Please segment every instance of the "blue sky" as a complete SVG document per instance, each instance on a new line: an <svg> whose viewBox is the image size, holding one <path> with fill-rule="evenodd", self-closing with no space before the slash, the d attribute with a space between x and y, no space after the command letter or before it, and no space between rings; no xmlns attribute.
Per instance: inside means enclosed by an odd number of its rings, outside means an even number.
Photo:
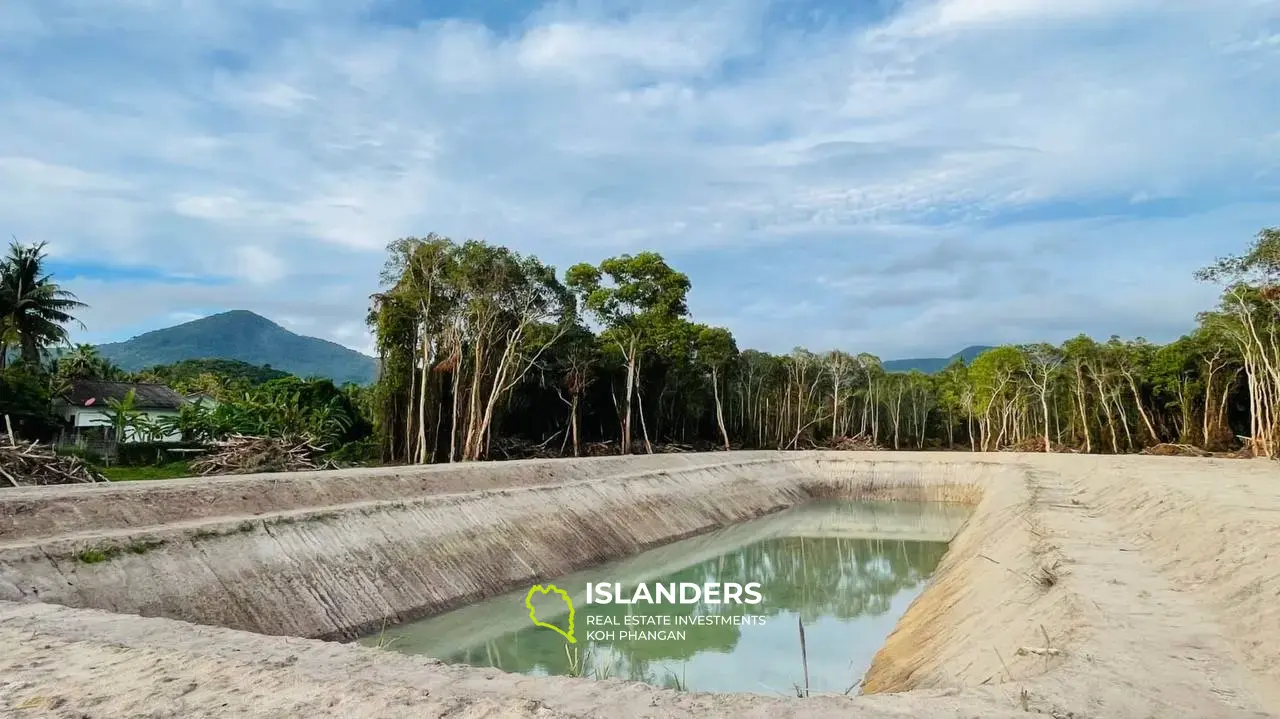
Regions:
<svg viewBox="0 0 1280 719"><path fill-rule="evenodd" d="M389 240L412 233L482 238L536 254L559 266L644 249L657 249L694 280L690 303L696 320L730 327L743 347L869 350L886 358L948 354L970 344L1063 339L1079 332L1167 340L1186 330L1216 294L1190 279L1193 269L1244 247L1261 227L1280 224L1280 0L866 0L846 2L742 0L531 3L379 0L8 0L0 5L0 230L26 241L48 240L61 280L90 305L80 340L109 341L224 309L253 309L293 329L365 350L371 344L362 320Z"/></svg>

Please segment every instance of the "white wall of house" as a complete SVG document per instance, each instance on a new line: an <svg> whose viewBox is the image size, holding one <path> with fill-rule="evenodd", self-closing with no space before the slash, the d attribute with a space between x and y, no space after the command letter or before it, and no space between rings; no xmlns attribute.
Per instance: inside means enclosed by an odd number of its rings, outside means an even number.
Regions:
<svg viewBox="0 0 1280 719"><path fill-rule="evenodd" d="M99 409L79 407L66 407L63 411L63 419L75 427L83 428L98 427L111 427L111 421L107 412ZM173 410L148 410L139 412L153 423L163 417L176 417L179 413ZM178 432L155 438L155 441L168 442L177 442L182 440L181 432ZM136 437L132 429L126 429L124 442L139 441L145 438Z"/></svg>

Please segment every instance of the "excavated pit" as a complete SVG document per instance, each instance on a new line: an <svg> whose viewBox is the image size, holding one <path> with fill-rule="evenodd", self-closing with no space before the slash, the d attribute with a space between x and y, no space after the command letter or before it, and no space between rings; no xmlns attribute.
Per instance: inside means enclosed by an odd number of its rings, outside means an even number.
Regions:
<svg viewBox="0 0 1280 719"><path fill-rule="evenodd" d="M0 600L44 602L180 620L268 634L348 641L387 626L427 617L577 570L820 498L974 502L980 494L981 473L1001 468L977 466L980 476L935 475L917 463L869 463L851 475L843 462L710 455L669 462L666 468L635 471L632 462L596 462L600 478L582 480L574 469L536 463L488 465L491 488L457 493L457 475L434 468L365 477L316 475L280 481L239 478L189 487L169 486L153 497L130 486L111 487L90 496L77 495L74 509L35 494L27 510L6 512L7 534L0 537ZM137 526L142 517L163 524Z"/></svg>
<svg viewBox="0 0 1280 719"><path fill-rule="evenodd" d="M1275 485L1259 485L1260 465L1170 459L944 454L741 452L368 470L14 490L0 494L0 642L18 648L0 659L0 697L94 708L93 717L164 707L175 716L264 716L317 715L529 717L754 716L763 717L1025 715L1025 711L1078 716L1272 716L1280 684L1280 618L1265 598L1280 591L1280 577L1222 556L1266 557L1280 546ZM631 682L525 677L315 639L348 640L686 538L699 536L816 499L962 503L973 511L928 582L872 661L861 696L815 696L804 699L674 692ZM1242 487L1223 505L1224 471ZM1160 482L1180 470L1186 485L1165 491ZM1180 548L1196 532L1204 537L1186 552ZM110 689L141 692L132 700Z"/></svg>
<svg viewBox="0 0 1280 719"><path fill-rule="evenodd" d="M550 584L567 595L529 595L527 587L418 622L386 628L361 641L367 645L463 664L537 676L616 677L693 691L775 693L851 692L909 604L919 595L951 540L969 517L968 506L935 502L818 500L646 551L635 556L550 579ZM758 595L745 601L721 601L719 588L710 599L694 593L706 584L754 588ZM530 601L540 622L574 632L574 640L530 622ZM608 587L621 601L588 592L589 585ZM664 588L673 596L653 602L648 593Z"/></svg>

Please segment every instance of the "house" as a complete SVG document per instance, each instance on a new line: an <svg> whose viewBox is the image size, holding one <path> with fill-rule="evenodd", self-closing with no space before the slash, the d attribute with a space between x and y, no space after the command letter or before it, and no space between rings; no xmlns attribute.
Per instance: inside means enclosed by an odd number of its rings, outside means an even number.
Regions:
<svg viewBox="0 0 1280 719"><path fill-rule="evenodd" d="M130 391L134 393L133 410L153 424L165 417L177 416L187 399L166 385L92 380L74 380L54 402L55 412L65 421L58 444L79 446L96 445L115 440L111 417L111 399L122 403ZM127 428L121 440L127 442L148 439L152 441L171 442L182 441L181 433L176 432L157 437L136 437L133 428Z"/></svg>

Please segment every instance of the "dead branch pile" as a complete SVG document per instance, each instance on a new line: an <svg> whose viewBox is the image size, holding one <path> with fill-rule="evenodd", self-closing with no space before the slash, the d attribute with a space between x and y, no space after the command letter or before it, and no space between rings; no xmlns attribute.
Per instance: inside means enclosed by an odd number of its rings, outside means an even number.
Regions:
<svg viewBox="0 0 1280 719"><path fill-rule="evenodd" d="M875 442L868 436L861 434L852 436L833 437L821 445L815 445L815 449L827 449L839 451L883 451L887 448Z"/></svg>
<svg viewBox="0 0 1280 719"><path fill-rule="evenodd" d="M1041 453L1045 452L1045 446L1044 437L1031 436L1011 445L1001 448L1001 451L1008 452L1020 452L1033 453L1037 452ZM1074 453L1075 451L1059 443L1051 441L1050 446L1052 452L1057 453Z"/></svg>
<svg viewBox="0 0 1280 719"><path fill-rule="evenodd" d="M489 452L489 459L499 460L572 457L572 448L564 441L548 441L538 444L526 439L515 437L493 439ZM652 442L652 449L654 454L716 451L722 449L722 445L704 441L692 444ZM603 441L583 443L580 450L583 457L594 457L619 455L620 445L615 441ZM642 441L632 450L638 454L648 453ZM558 434L550 439L558 439Z"/></svg>
<svg viewBox="0 0 1280 719"><path fill-rule="evenodd" d="M616 455L620 454L620 444L615 441L603 441L599 442L590 442L582 445L582 455L591 457L608 456Z"/></svg>
<svg viewBox="0 0 1280 719"><path fill-rule="evenodd" d="M58 455L49 447L41 447L38 442L13 442L0 444L0 486L36 486L85 483L108 482L106 478L79 458Z"/></svg>
<svg viewBox="0 0 1280 719"><path fill-rule="evenodd" d="M507 438L494 439L490 446L489 458L506 460L542 458L556 458L562 456L559 452L559 444L555 443L554 448L544 443L540 445L526 439L511 437Z"/></svg>
<svg viewBox="0 0 1280 719"><path fill-rule="evenodd" d="M315 445L309 438L301 437L282 438L234 435L214 443L210 453L189 464L192 471L201 475L222 474L239 474L263 472L286 472L337 468L332 461L319 459L325 449L323 445Z"/></svg>
<svg viewBox="0 0 1280 719"><path fill-rule="evenodd" d="M1148 455L1163 456L1204 457L1209 457L1214 455L1210 452L1188 444L1168 443L1161 443L1141 450L1140 454Z"/></svg>

